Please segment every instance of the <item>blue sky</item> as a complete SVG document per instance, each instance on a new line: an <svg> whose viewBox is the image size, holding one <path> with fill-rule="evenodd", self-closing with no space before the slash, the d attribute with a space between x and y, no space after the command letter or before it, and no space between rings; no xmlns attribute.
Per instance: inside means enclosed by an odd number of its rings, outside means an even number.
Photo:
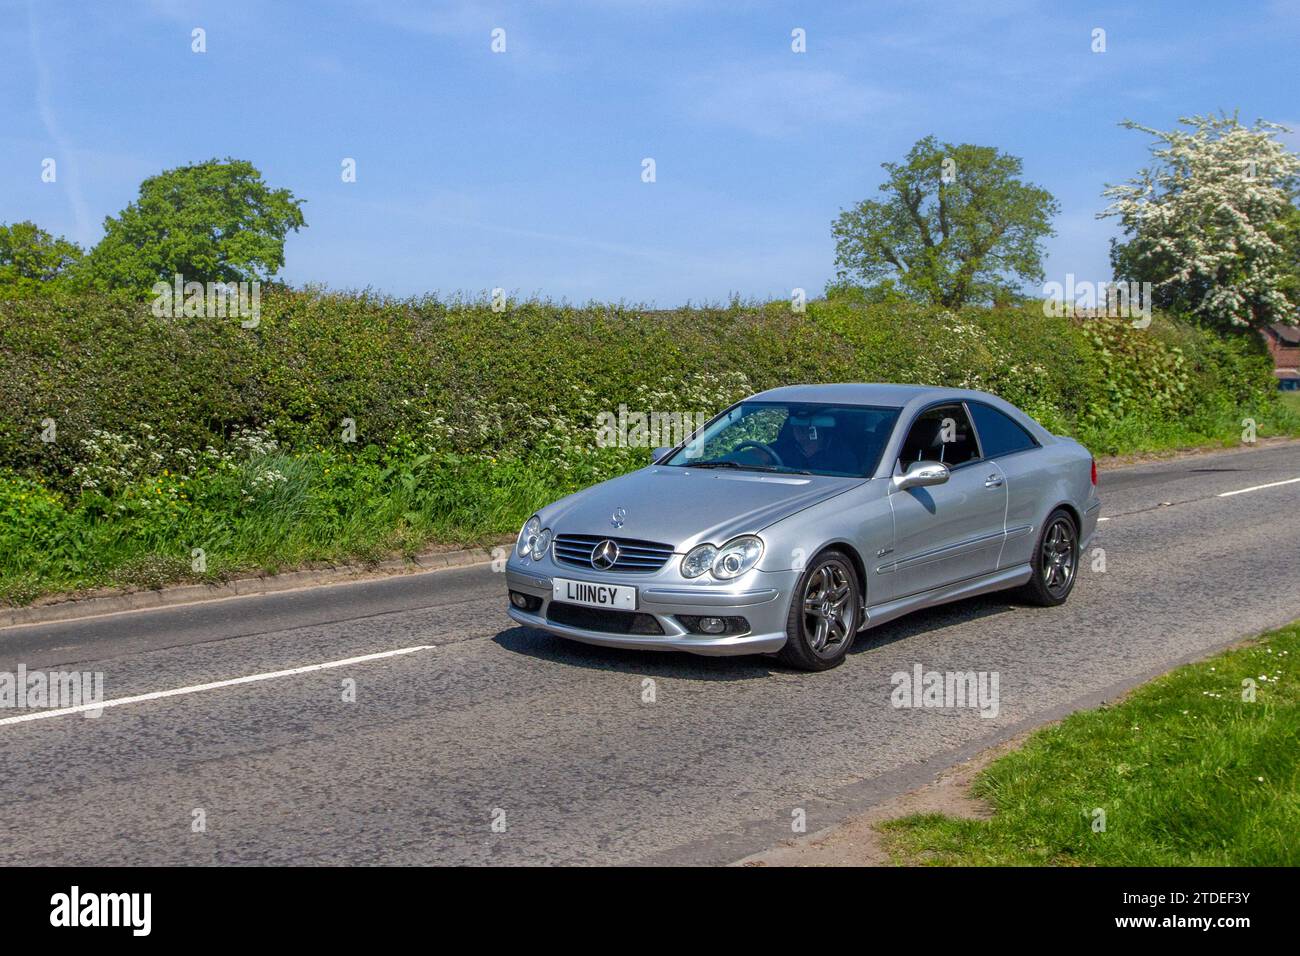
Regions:
<svg viewBox="0 0 1300 956"><path fill-rule="evenodd" d="M1103 185L1128 178L1145 161L1146 138L1115 125L1123 118L1167 128L1181 115L1227 109L1300 127L1300 0L1242 2L1043 3L1012 0L790 4L677 0L594 0L514 2L163 0L0 1L0 222L27 219L89 246L102 235L102 220L135 198L140 180L165 168L227 155L252 161L271 183L304 198L308 228L287 239L285 279L401 294L503 289L579 302L595 299L659 304L789 296L795 286L818 294L834 271L830 223L840 209L877 193L882 161L899 159L920 136L996 146L1023 158L1026 177L1053 192L1063 207L1047 249L1047 279L1109 279L1107 243L1115 227L1095 220ZM41 161L58 160L58 182L41 182ZM193 28L206 30L207 53L190 52ZM341 182L340 162L356 159L357 183ZM807 53L790 51L794 28L806 30ZM1106 53L1090 51L1095 27L1106 30ZM492 29L505 29L506 52L490 50ZM645 157L655 159L657 182L640 180Z"/></svg>

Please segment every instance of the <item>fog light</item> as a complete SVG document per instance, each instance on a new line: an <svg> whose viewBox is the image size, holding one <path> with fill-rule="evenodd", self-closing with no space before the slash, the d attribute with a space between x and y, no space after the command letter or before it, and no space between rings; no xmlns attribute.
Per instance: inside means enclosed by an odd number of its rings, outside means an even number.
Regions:
<svg viewBox="0 0 1300 956"><path fill-rule="evenodd" d="M538 610L542 603L542 598L516 591L510 590L509 597L512 605L518 609L529 612L534 612Z"/></svg>
<svg viewBox="0 0 1300 956"><path fill-rule="evenodd" d="M713 616L677 615L677 620L692 634L699 634L737 636L749 633L750 629L749 623L746 618L739 616Z"/></svg>

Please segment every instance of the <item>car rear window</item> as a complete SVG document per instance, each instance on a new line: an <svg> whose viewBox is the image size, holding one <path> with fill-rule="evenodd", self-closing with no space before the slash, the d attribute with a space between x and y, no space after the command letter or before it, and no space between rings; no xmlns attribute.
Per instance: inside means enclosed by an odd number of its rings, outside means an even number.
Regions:
<svg viewBox="0 0 1300 956"><path fill-rule="evenodd" d="M1037 443L1024 428L1008 416L992 407L976 402L969 402L968 405L978 434L985 458L994 458L1035 447Z"/></svg>

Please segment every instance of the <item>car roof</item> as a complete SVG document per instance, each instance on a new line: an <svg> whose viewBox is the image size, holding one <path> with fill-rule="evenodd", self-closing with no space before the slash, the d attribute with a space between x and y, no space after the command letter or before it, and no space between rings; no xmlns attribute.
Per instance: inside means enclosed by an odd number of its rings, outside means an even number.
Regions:
<svg viewBox="0 0 1300 956"><path fill-rule="evenodd" d="M978 401L999 410L1013 419L1032 434L1040 445L1056 444L1060 439L1022 410L995 395L978 390L902 384L864 383L839 383L831 384L782 386L751 396L750 401L799 402L871 406L900 409L900 418L904 421L931 404L950 401ZM888 453L895 454L903 439L901 434L895 433L886 447ZM882 457L882 470L889 458L888 454Z"/></svg>
<svg viewBox="0 0 1300 956"><path fill-rule="evenodd" d="M770 401L849 404L901 408L918 399L926 402L951 397L983 395L979 393L917 385L866 383L838 383L836 384L797 385L774 388L752 396L754 401Z"/></svg>

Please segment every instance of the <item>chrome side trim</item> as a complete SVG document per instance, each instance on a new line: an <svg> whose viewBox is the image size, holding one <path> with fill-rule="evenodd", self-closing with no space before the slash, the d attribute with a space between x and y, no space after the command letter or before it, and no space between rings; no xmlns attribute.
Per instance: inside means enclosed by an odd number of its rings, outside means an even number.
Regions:
<svg viewBox="0 0 1300 956"><path fill-rule="evenodd" d="M877 568L877 573L886 573L906 569L957 555L994 541L1005 539L1005 531L999 531L969 539L957 543L928 550Z"/></svg>
<svg viewBox="0 0 1300 956"><path fill-rule="evenodd" d="M859 630L875 626L916 610L1024 584L1032 575L1032 568L1028 563L1018 566L917 593L867 608L864 621Z"/></svg>

